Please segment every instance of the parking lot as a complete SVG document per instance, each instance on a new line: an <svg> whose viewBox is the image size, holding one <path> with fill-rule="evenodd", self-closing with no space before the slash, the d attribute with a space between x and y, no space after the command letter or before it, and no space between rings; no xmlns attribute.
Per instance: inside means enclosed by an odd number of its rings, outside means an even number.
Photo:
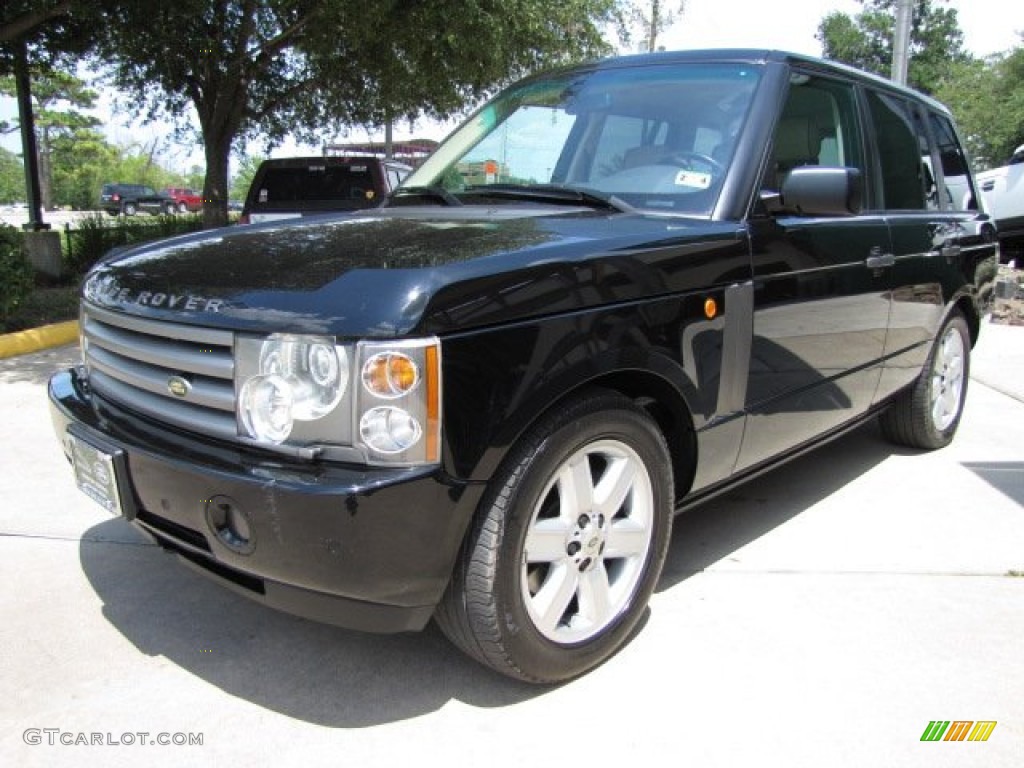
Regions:
<svg viewBox="0 0 1024 768"><path fill-rule="evenodd" d="M890 447L871 424L678 519L664 574L638 636L612 660L580 680L557 687L530 687L498 677L459 655L433 627L418 635L371 637L269 611L193 573L78 492L50 426L45 393L47 374L75 360L73 346L0 361L0 495L0 561L3 566L0 637L0 751L9 765L397 765L506 766L532 764L723 766L1017 766L1024 746L1024 327L986 325L978 348L963 423L952 447L928 455ZM922 732L935 720L997 722L986 742L921 742Z"/></svg>

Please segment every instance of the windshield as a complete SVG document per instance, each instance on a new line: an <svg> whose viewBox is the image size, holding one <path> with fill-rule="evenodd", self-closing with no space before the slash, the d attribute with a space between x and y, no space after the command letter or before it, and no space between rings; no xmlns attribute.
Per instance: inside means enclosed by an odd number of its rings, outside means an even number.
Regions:
<svg viewBox="0 0 1024 768"><path fill-rule="evenodd" d="M404 189L427 188L451 194L467 205L481 198L492 204L487 188L507 199L518 187L527 190L569 188L617 200L636 208L695 215L711 214L761 71L756 65L732 63L674 63L563 73L526 81L507 90L469 119L402 185Z"/></svg>

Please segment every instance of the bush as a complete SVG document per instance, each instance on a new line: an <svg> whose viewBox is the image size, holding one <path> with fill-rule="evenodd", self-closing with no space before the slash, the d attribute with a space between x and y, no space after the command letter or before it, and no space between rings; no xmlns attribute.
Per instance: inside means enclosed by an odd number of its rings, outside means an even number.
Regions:
<svg viewBox="0 0 1024 768"><path fill-rule="evenodd" d="M22 233L9 225L0 225L0 323L6 322L8 318L33 290L33 270L24 252L24 239Z"/></svg>
<svg viewBox="0 0 1024 768"><path fill-rule="evenodd" d="M201 230L202 226L202 216L162 216L132 219L115 219L98 215L80 220L76 229L70 230L70 242L67 247L66 259L71 270L81 275L112 249Z"/></svg>

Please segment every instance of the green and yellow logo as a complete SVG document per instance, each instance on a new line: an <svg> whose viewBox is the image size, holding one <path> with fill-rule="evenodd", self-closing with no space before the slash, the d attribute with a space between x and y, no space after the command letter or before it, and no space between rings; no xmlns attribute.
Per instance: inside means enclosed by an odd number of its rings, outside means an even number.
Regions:
<svg viewBox="0 0 1024 768"><path fill-rule="evenodd" d="M930 721L921 737L920 741L987 741L997 724L997 721Z"/></svg>

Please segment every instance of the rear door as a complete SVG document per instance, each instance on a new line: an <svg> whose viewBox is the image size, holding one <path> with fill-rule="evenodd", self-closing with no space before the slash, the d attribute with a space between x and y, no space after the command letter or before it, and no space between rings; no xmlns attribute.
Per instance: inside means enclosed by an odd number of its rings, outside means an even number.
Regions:
<svg viewBox="0 0 1024 768"><path fill-rule="evenodd" d="M856 216L763 215L752 220L752 254L754 274L753 336L746 399L748 421L737 469L747 469L853 419L871 405L879 379L889 311L888 283L884 271L876 266L890 251L890 233L883 213L868 213ZM845 80L794 71L785 105L776 128L762 189L777 192L785 175L797 166L855 167L869 177L857 89Z"/></svg>
<svg viewBox="0 0 1024 768"><path fill-rule="evenodd" d="M972 264L992 249L985 236L987 223L977 210L976 196L966 160L949 117L929 105L901 95L870 88L867 97L885 212L892 233L894 258L889 277L892 292L891 317L885 348L886 361L876 400L880 402L913 381L920 372L949 303L963 283L975 283Z"/></svg>

